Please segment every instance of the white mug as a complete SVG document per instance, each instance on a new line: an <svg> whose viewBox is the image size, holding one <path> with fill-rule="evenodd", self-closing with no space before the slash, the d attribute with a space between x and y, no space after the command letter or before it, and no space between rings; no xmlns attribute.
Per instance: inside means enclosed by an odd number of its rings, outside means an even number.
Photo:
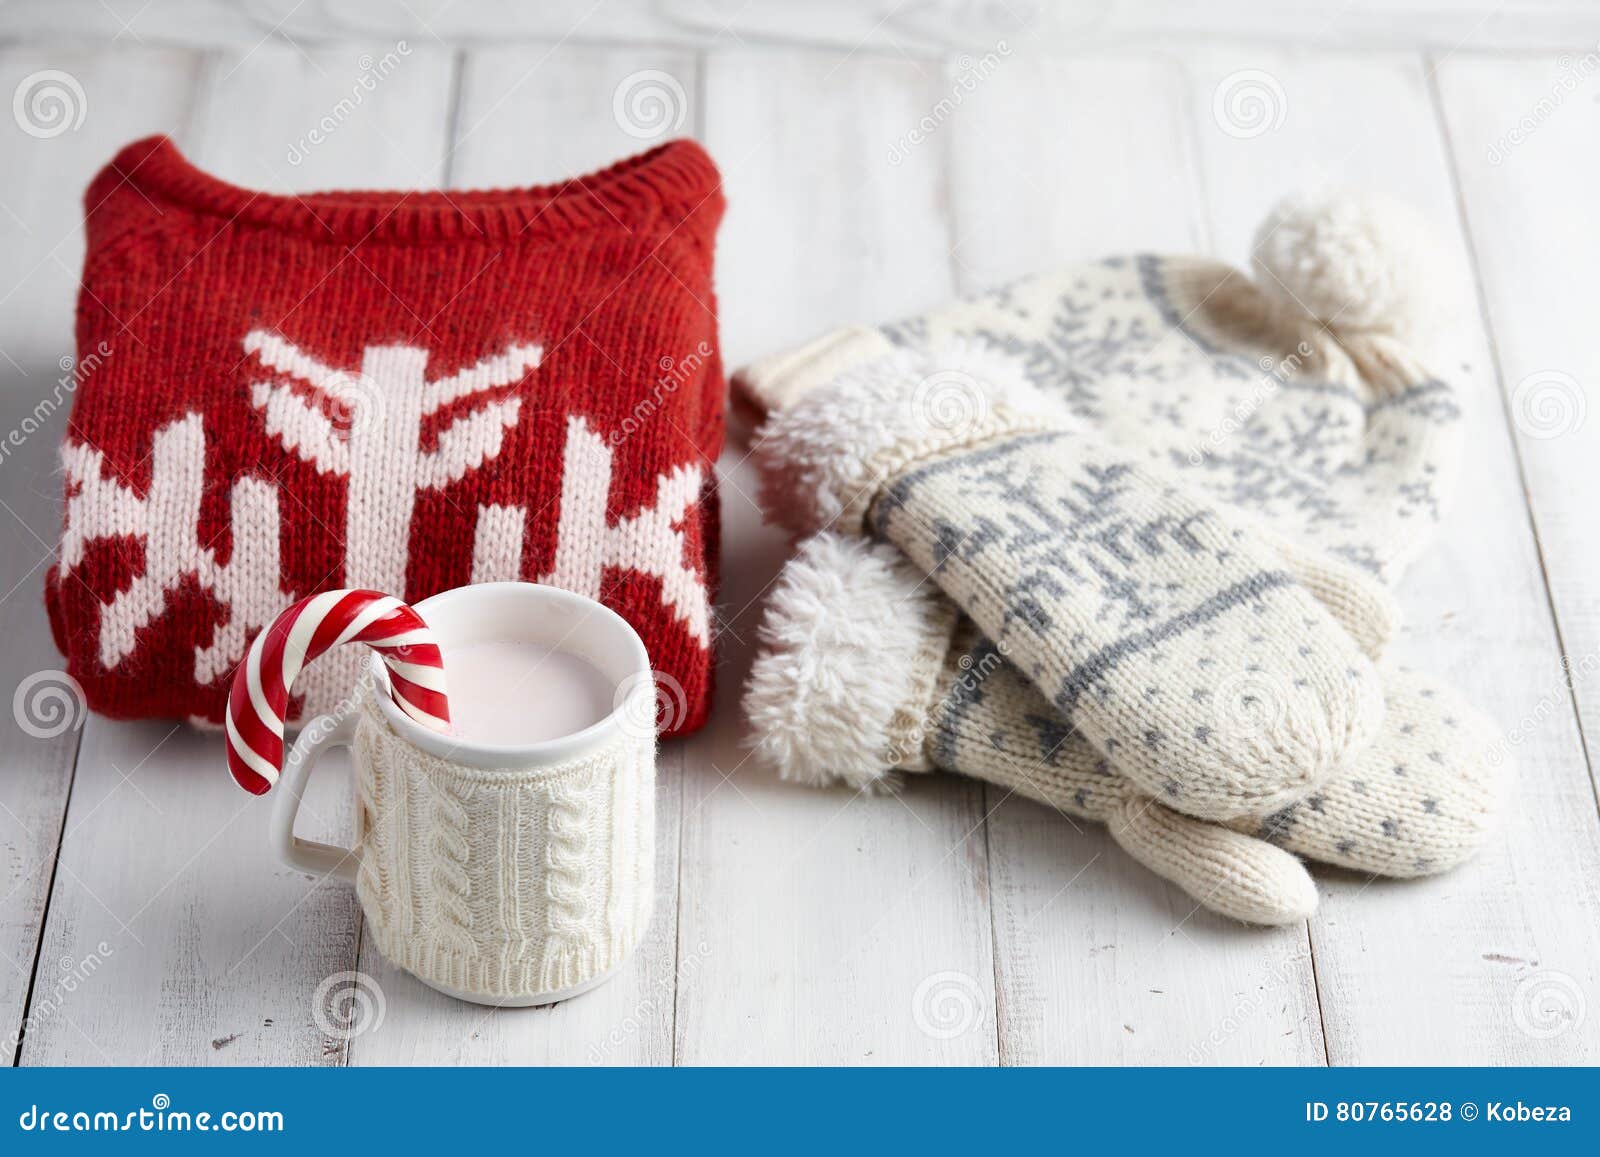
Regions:
<svg viewBox="0 0 1600 1157"><path fill-rule="evenodd" d="M438 990L469 1001L517 1006L552 1003L597 986L617 970L635 948L649 922L653 896L654 833L655 691L647 652L636 631L619 615L595 601L552 587L510 582L458 587L419 602L415 608L444 645L525 641L563 651L591 662L617 689L610 714L581 732L518 746L480 744L428 730L402 713L389 693L387 670L375 653L350 709L308 722L286 760L276 792L272 837L281 858L295 869L353 880L371 933L386 956ZM298 839L292 829L309 773L323 753L337 746L352 747L360 818L358 846L346 849Z"/></svg>

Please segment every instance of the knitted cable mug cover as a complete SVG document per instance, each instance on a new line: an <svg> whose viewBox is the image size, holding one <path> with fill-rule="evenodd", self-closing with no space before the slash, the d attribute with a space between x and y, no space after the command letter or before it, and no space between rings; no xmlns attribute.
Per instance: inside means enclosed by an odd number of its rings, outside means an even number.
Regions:
<svg viewBox="0 0 1600 1157"><path fill-rule="evenodd" d="M86 195L88 247L77 319L81 374L63 454L67 502L60 550L45 587L55 639L94 710L117 717L185 717L221 723L230 675L256 632L300 598L345 586L383 590L411 602L472 581L521 580L551 584L603 601L638 628L674 700L667 731L695 730L709 712L717 523L714 461L723 440L723 385L711 275L714 236L723 208L719 173L698 144L676 141L592 175L548 187L487 192L270 195L234 187L195 169L165 137L130 144L93 180ZM310 669L291 708L291 724L333 706L356 680L359 655L347 648Z"/></svg>
<svg viewBox="0 0 1600 1157"><path fill-rule="evenodd" d="M273 795L267 837L284 864L314 880L353 883L364 912L366 934L389 959L450 996L493 1004L532 1005L562 1000L600 984L621 966L647 928L653 903L655 746L658 715L657 685L642 638L618 614L592 600L545 585L509 582L465 585L410 607L375 591L332 591L295 604L260 634L234 678L228 718L228 771L245 791ZM457 645L457 669L470 668L471 646L490 642L528 648L520 675L507 674L499 709L537 715L550 707L551 687L531 679L554 645L585 662L612 691L609 711L554 734L510 736L451 726L459 707L487 691L469 680L448 692L446 648ZM294 684L328 658L359 643L370 649L366 677L343 710L309 722L284 757L280 713ZM300 838L295 824L308 783L331 750L350 748L360 817L355 840L331 844Z"/></svg>

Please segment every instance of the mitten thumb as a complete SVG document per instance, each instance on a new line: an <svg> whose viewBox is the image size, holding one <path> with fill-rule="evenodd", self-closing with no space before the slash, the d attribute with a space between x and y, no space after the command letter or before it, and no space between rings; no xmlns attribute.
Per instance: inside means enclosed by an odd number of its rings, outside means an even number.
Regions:
<svg viewBox="0 0 1600 1157"><path fill-rule="evenodd" d="M1398 604L1378 580L1354 567L1257 524L1251 528L1267 542L1300 584L1320 602L1368 658L1378 660L1400 628L1401 616Z"/></svg>
<svg viewBox="0 0 1600 1157"><path fill-rule="evenodd" d="M1113 838L1134 858L1159 875L1176 884L1207 909L1241 921L1263 925L1281 925L1307 919L1317 907L1317 893L1309 873L1298 858L1259 839L1177 813L1144 795L1127 794L1105 819Z"/></svg>

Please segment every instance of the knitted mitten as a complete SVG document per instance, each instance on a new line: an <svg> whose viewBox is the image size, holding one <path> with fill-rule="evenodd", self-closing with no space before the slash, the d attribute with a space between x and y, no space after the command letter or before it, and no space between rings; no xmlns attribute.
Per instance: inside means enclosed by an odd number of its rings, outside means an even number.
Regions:
<svg viewBox="0 0 1600 1157"><path fill-rule="evenodd" d="M1351 767L1295 801L1220 824L1205 822L1150 798L1076 733L999 651L889 549L822 535L807 543L779 581L762 628L763 646L744 701L758 758L789 778L819 785L841 781L863 789L895 786L890 769L959 771L1005 787L1077 817L1104 823L1123 849L1211 909L1246 922L1272 924L1301 920L1315 908L1316 889L1293 853L1354 870L1399 878L1442 872L1471 856L1488 832L1497 804L1492 727L1452 693L1402 669L1382 673L1387 709L1382 732Z"/></svg>
<svg viewBox="0 0 1600 1157"><path fill-rule="evenodd" d="M844 372L768 420L760 436L768 509L797 529L864 530L896 546L965 611L1075 728L1147 793L1183 799L1191 814L1219 818L1279 805L1349 765L1377 734L1383 708L1381 683L1359 647L1286 567L1270 540L1098 434L1024 380L1015 360L983 348L951 347L935 352L900 350Z"/></svg>
<svg viewBox="0 0 1600 1157"><path fill-rule="evenodd" d="M1452 490L1463 425L1454 389L1428 372L1418 350L1445 366L1457 358L1441 341L1452 277L1425 221L1405 207L1348 195L1286 200L1263 222L1252 248L1257 277L1215 260L1142 254L1122 256L1044 273L882 328L851 326L743 368L733 378L739 398L760 411L776 413L845 372L900 349L926 352L966 341L1011 356L1037 390L1066 406L1082 423L1139 458L1171 470L1191 489L1325 555L1338 557L1390 582L1426 544ZM966 403L961 380L948 375L925 385L921 398L957 421Z"/></svg>

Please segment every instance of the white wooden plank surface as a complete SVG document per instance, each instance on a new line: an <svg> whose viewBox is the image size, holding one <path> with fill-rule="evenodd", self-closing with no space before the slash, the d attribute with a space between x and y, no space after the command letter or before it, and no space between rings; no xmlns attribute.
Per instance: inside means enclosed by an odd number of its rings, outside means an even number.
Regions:
<svg viewBox="0 0 1600 1157"><path fill-rule="evenodd" d="M385 1029L352 1041L351 1063L366 1065L422 1063L491 1064L671 1064L676 975L698 968L699 949L677 960L678 831L683 744L664 744L658 765L655 915L645 939L623 970L599 989L555 1006L529 1009L490 1009L441 997L383 959L370 944L363 944L360 968L378 978L389 1000ZM663 120L627 121L639 131L661 129L662 139L682 114L677 135L692 135L695 123L688 96L696 91L697 67L692 53L565 47L558 51L524 45L467 54L462 71L449 178L452 187L482 188L551 183L584 174L655 143L627 133L613 111L618 86L644 84L664 95ZM641 76L652 71L669 78Z"/></svg>
<svg viewBox="0 0 1600 1157"><path fill-rule="evenodd" d="M1592 187L1600 107L1582 90L1562 100L1546 120L1539 111L1577 77L1572 58L1533 60L1445 60L1438 69L1437 84L1504 396L1510 416L1587 753L1591 782L1600 723L1600 562L1593 515L1600 502L1600 416L1588 412L1599 401L1600 351L1593 339L1593 281L1600 245L1585 187ZM1550 862L1551 882L1576 928L1517 925L1511 941L1529 952L1500 952L1516 984L1509 1031L1503 1004L1491 1008L1493 1028L1512 1032L1526 1020L1542 1033L1520 1043L1519 1055L1538 1063L1600 1060L1600 955L1593 940L1600 894L1595 816L1578 783L1579 754L1572 748L1563 678L1539 655L1537 683L1503 683L1509 746L1522 769L1521 823ZM1537 128L1518 144L1507 133L1532 115ZM1546 743L1558 744L1563 758L1553 766L1545 762ZM1534 1013L1540 1003L1557 1016L1546 1023Z"/></svg>
<svg viewBox="0 0 1600 1157"><path fill-rule="evenodd" d="M1194 161L1194 128L1178 59L1164 52L1053 59L1016 50L1007 56L971 56L945 64L947 78L972 77L973 91L925 149L947 149L958 280L963 292L981 290L1060 265L1133 252L1202 252L1208 244Z"/></svg>
<svg viewBox="0 0 1600 1157"><path fill-rule="evenodd" d="M992 1063L996 1055L980 790L945 780L902 799L856 797L847 791L814 792L755 773L739 745L738 691L748 669L762 594L786 550L781 536L760 527L748 463L724 475L724 647L714 727L688 744L683 817L679 955L710 946L702 966L680 980L675 1052L679 1063ZM837 54L743 53L709 57L705 79L706 141L721 165L731 208L719 247L719 290L728 364L794 343L848 320L886 319L949 293L948 230L940 199L937 154L930 149L895 167L886 163L886 149L934 100L937 72L919 61L839 60ZM949 1025L937 1019L931 1002L948 999L958 1011Z"/></svg>
<svg viewBox="0 0 1600 1157"><path fill-rule="evenodd" d="M1600 107L1591 94L1566 88L1579 76L1571 58L1444 60L1437 83L1480 278L1481 289L1544 564L1586 737L1600 737L1600 563L1600 539L1595 532L1595 510L1600 507L1600 412L1600 345L1593 340L1593 276L1600 263L1600 232L1593 225L1591 183L1583 169L1600 126Z"/></svg>
<svg viewBox="0 0 1600 1157"><path fill-rule="evenodd" d="M1419 666L1447 675L1507 729L1530 711L1542 688L1562 686L1556 639L1488 346L1470 300L1473 271L1462 235L1454 186L1422 62L1414 55L1310 56L1244 48L1216 48L1191 58L1192 106L1199 121L1204 183L1219 253L1246 253L1256 225L1280 189L1331 183L1384 190L1415 203L1440 230L1452 253L1451 286L1469 294L1457 362L1440 368L1457 380L1473 415L1454 514L1400 590L1409 621L1402 651ZM1334 1063L1543 1063L1592 1057L1600 1022L1542 1041L1515 1027L1520 983L1536 966L1570 973L1592 995L1600 932L1592 917L1599 866L1594 799L1570 703L1562 692L1544 724L1512 753L1519 767L1505 832L1474 862L1445 877L1405 884L1324 875L1322 908L1311 927L1329 1056ZM1261 70L1281 88L1284 114L1280 127L1244 140L1223 132L1212 118L1212 94L1224 79L1246 69ZM1527 307L1541 309L1548 291Z"/></svg>
<svg viewBox="0 0 1600 1157"><path fill-rule="evenodd" d="M1004 1063L1323 1063L1323 1045L1305 929L1247 930L1210 914L1120 851L1104 829L990 788L988 825L999 993L1001 1058ZM1015 55L989 72L946 125L962 291L974 291L1031 272L1121 252L1197 252L1209 248L1193 155L1195 130L1180 62L1157 55L1066 61Z"/></svg>
<svg viewBox="0 0 1600 1157"><path fill-rule="evenodd" d="M43 948L47 960L79 959L102 939L116 947L115 960L66 1001L63 1012L26 1040L26 1063L340 1063L346 1042L327 1037L313 1020L312 997L320 981L355 964L360 912L350 888L283 869L267 846L267 803L243 797L222 773L221 737L163 724L126 725L92 718L86 726ZM451 55L418 47L299 167L287 162L289 146L352 90L367 54L380 59L391 45L344 45L306 55L284 44L215 55L205 62L192 118L172 125L191 160L230 180L273 187L403 186L440 181L451 83ZM309 795L305 833L348 839L354 827L349 787L339 776L328 773ZM140 87L132 83L116 91L126 99Z"/></svg>
<svg viewBox="0 0 1600 1157"><path fill-rule="evenodd" d="M682 88L683 132L702 135L723 168L730 202L717 273L729 366L851 320L885 320L1036 268L1125 249L1200 249L1242 261L1257 220L1280 191L1328 181L1391 190L1419 204L1448 234L1468 304L1459 376L1476 416L1455 516L1404 586L1407 655L1453 678L1502 723L1519 770L1505 832L1475 864L1439 880L1397 885L1323 873L1324 907L1308 929L1255 933L1212 919L1124 858L1102 833L949 776L918 781L900 801L806 791L757 776L744 761L737 706L763 593L788 545L760 523L741 449L724 459L724 654L715 722L704 735L663 749L656 923L629 970L604 988L552 1009L488 1011L437 996L360 945L360 914L350 890L280 869L265 848L265 815L218 776L217 737L91 718L84 726L58 867L52 861L77 733L40 741L0 718L0 852L6 869L0 928L0 1034L18 1029L37 944L40 963L21 1063L696 1063L783 1062L1552 1063L1600 1059L1600 818L1578 724L1600 721L1600 626L1590 512L1596 419L1541 437L1600 370L1588 342L1586 274L1600 259L1580 176L1600 112L1576 96L1536 113L1562 75L1557 60L1445 59L1435 91L1412 54L1329 54L1210 44L1179 58L1145 51L1062 60L1009 54L920 146L903 143L962 67L923 58L752 48L727 32L704 60L685 49L524 44L469 51L463 71L427 31L413 28L399 63L321 145L289 153L395 39L300 49L277 40L207 56L134 48L0 51L0 86L47 67L69 70L87 92L90 114L76 133L0 141L0 236L8 252L0 320L0 434L22 420L70 347L71 302L81 250L75 192L123 140L165 128L219 176L272 189L522 184L573 175L645 146L614 115L617 86L650 69ZM0 632L8 640L0 691L58 664L36 595L58 520L57 417L1 465ZM383 1025L345 1044L315 1028L311 993L323 978L359 966L385 993ZM1283 123L1249 140L1224 134L1211 116L1216 86L1243 70L1263 71L1283 95ZM348 784L331 772L316 786L308 834L349 835ZM789 35L759 5L740 26L749 35ZM89 981L64 994L60 974L103 954ZM1508 149L1504 133L1528 114L1537 129ZM961 1031L947 1037L933 1002L955 1010ZM721 21L689 11L701 40ZM1349 40L1361 14L1322 38ZM1490 335L1471 300L1478 276ZM913 27L942 36L936 10ZM1565 639L1578 708L1559 660ZM1528 378L1559 406L1539 410Z"/></svg>
<svg viewBox="0 0 1600 1157"><path fill-rule="evenodd" d="M0 284L0 436L6 443L0 471L0 662L0 692L10 700L21 691L24 704L0 720L0 862L0 1060L14 1056L40 934L83 716L81 701L62 677L48 674L63 665L50 637L41 602L45 571L52 560L61 523L56 451L66 425L72 390L62 388L62 358L74 355L73 305L82 253L80 191L116 146L179 116L188 103L192 74L188 54L172 51L114 54L26 47L0 53L0 88L9 93L53 87L68 101L34 126L42 137L5 125L5 164L0 166L0 246L7 258ZM64 970L55 958L39 968L33 1027L41 1030L60 983L75 984L78 956ZM67 691L60 715L52 714L51 689ZM114 94L131 89L142 91L140 102L122 103ZM66 74L67 80L39 76L49 69Z"/></svg>
<svg viewBox="0 0 1600 1157"><path fill-rule="evenodd" d="M1199 36L1222 36L1291 44L1364 48L1426 44L1449 50L1525 45L1589 48L1593 42L1593 13L1579 0L1414 0L1400 7L1388 0L1219 0L1199 6L1190 0L1120 0L1113 4L979 4L966 0L811 0L751 0L735 5L712 0L610 0L589 4L531 4L523 0L353 0L316 4L291 0L12 0L0 10L0 35L86 35L174 41L185 44L252 44L277 33L310 43L384 36L439 37L471 46L512 40L676 43L689 46L748 44L822 45L895 54L944 48L967 49L1001 36L1032 37L1058 51L1165 41L1181 45Z"/></svg>
<svg viewBox="0 0 1600 1157"><path fill-rule="evenodd" d="M454 71L454 55L430 41L373 40L303 48L275 41L208 54L196 109L179 140L193 161L224 180L273 192L306 192L337 188L396 189L439 186L443 180Z"/></svg>

